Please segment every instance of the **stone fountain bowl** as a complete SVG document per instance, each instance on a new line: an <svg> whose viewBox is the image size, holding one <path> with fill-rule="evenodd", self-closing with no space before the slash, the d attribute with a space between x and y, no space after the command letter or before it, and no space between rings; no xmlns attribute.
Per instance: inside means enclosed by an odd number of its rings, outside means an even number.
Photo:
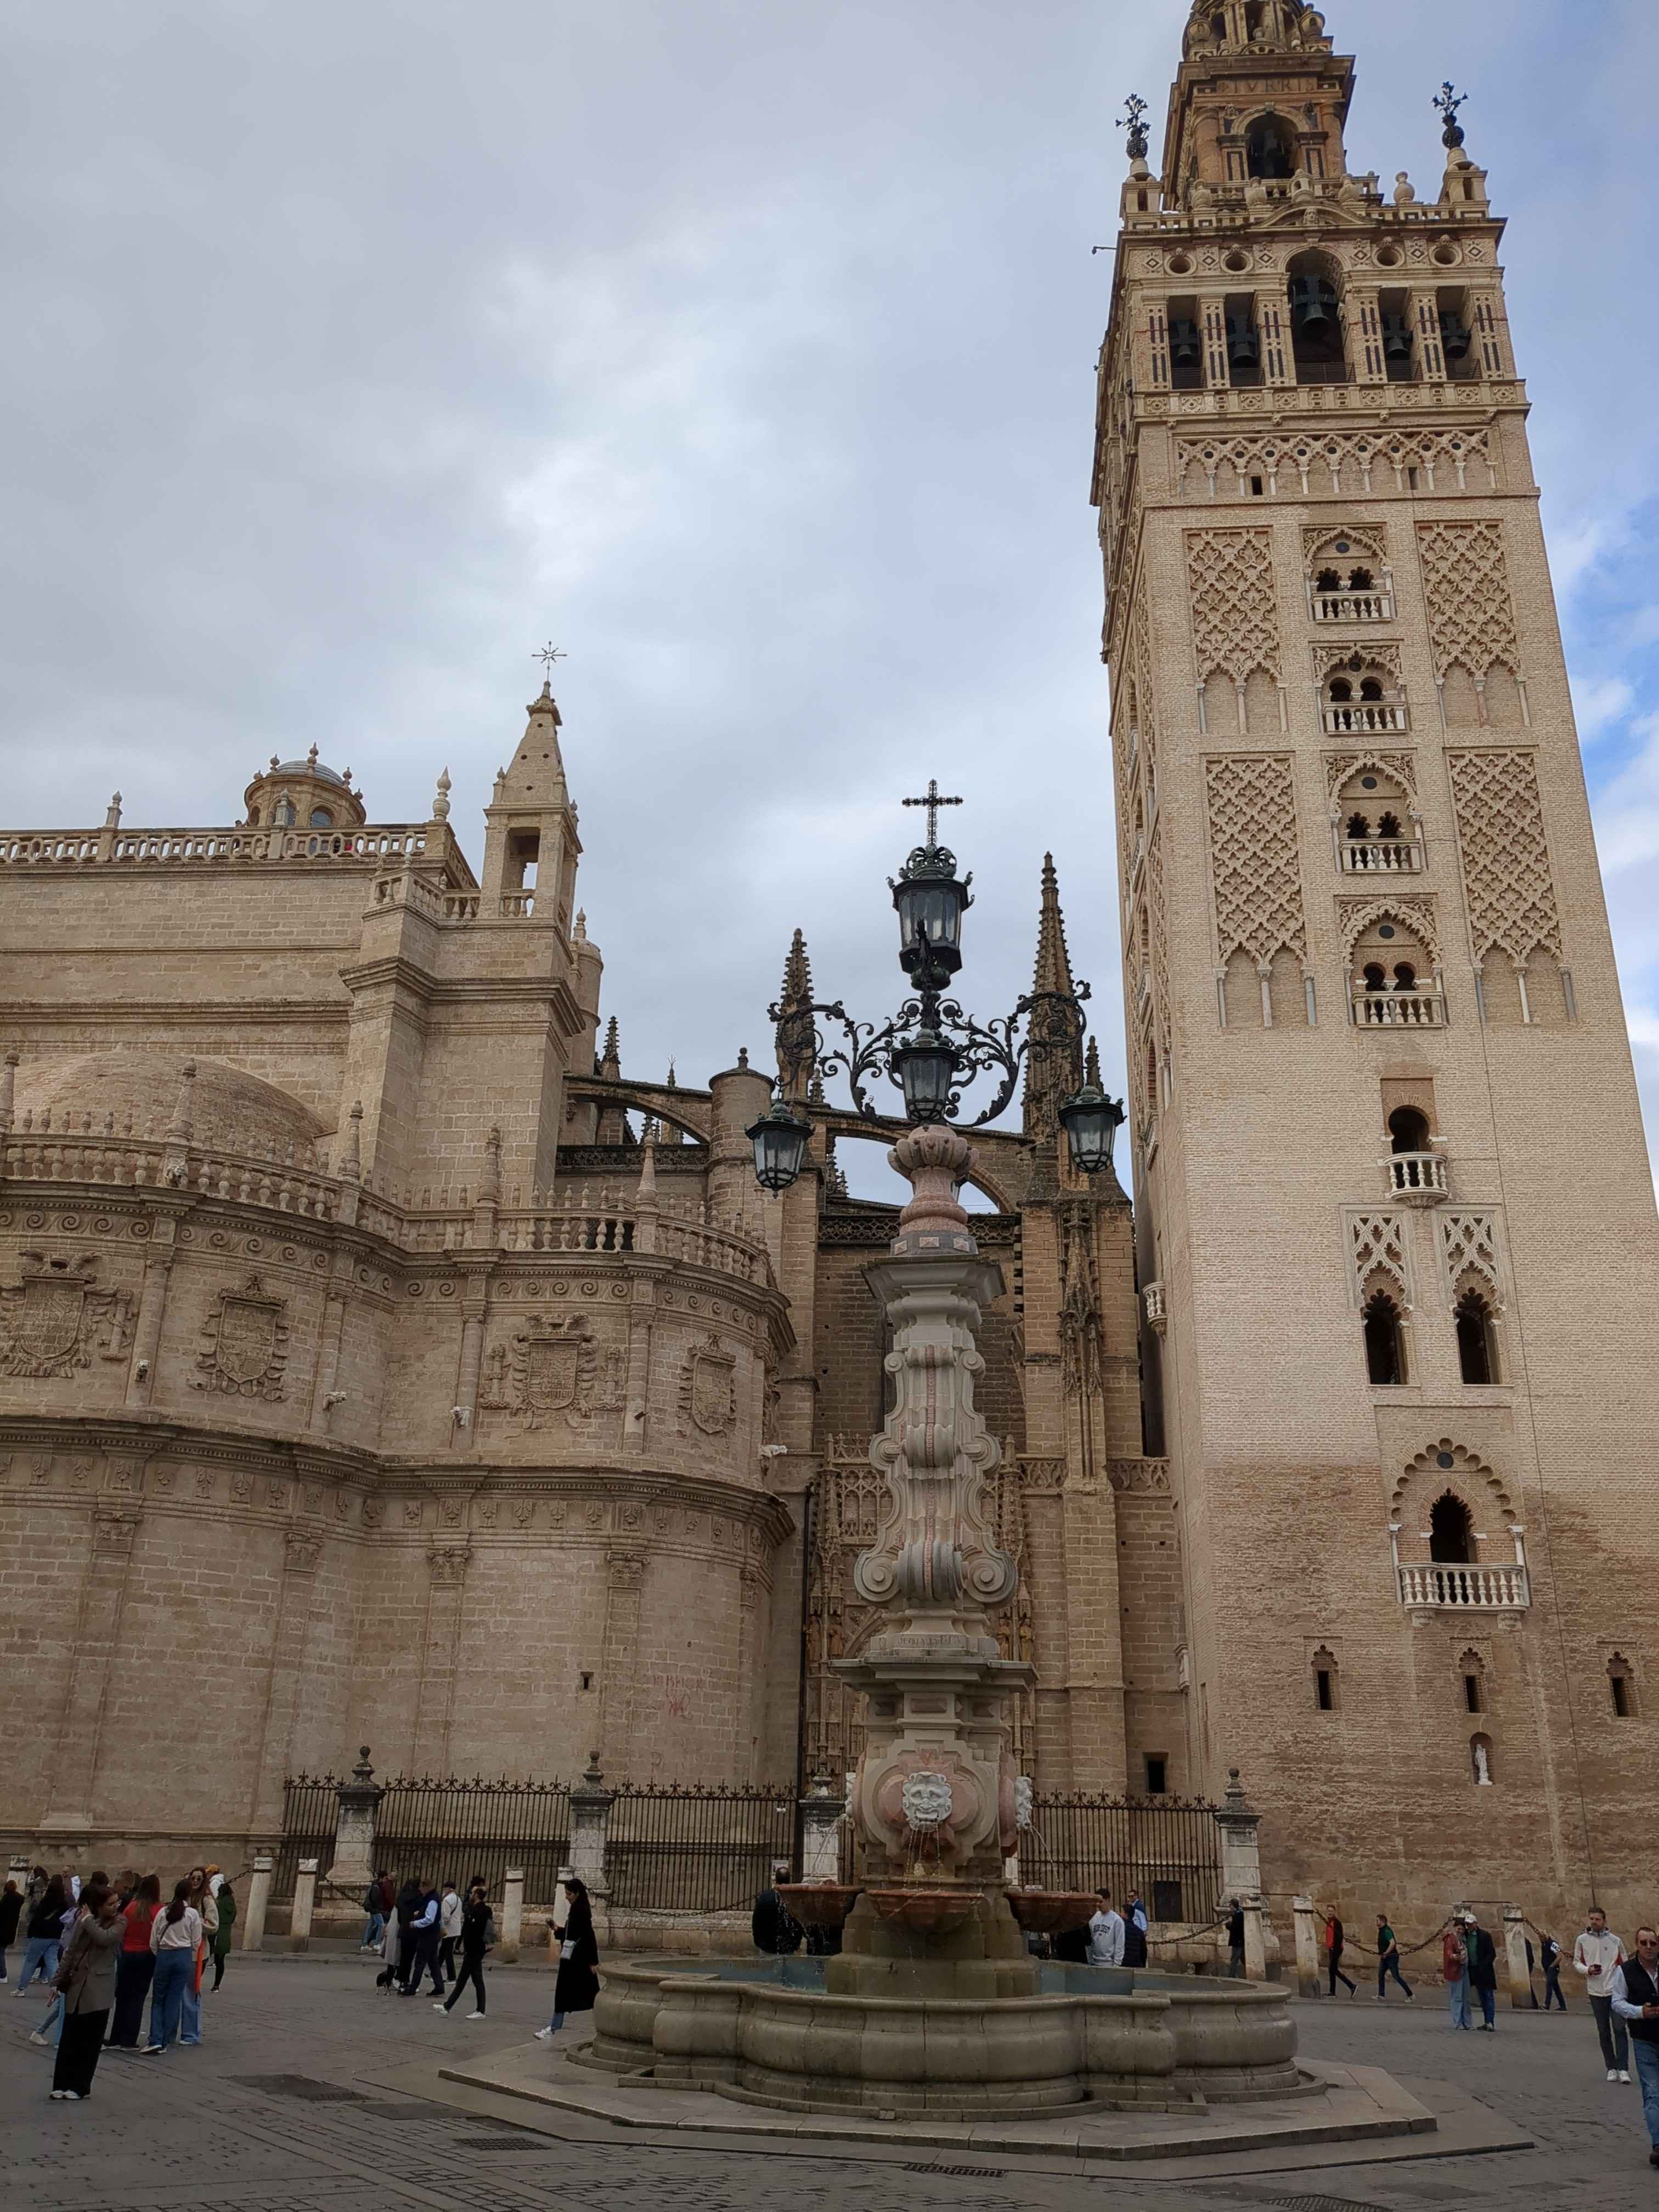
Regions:
<svg viewBox="0 0 1659 2212"><path fill-rule="evenodd" d="M794 1919L804 1925L836 1929L842 1928L861 1891L860 1886L823 1882L779 1885L777 1892Z"/></svg>
<svg viewBox="0 0 1659 2212"><path fill-rule="evenodd" d="M872 1888L864 1892L878 1917L886 1920L896 1920L919 1935L945 1934L963 1924L982 1903L982 1892L941 1887L902 1887L888 1889Z"/></svg>
<svg viewBox="0 0 1659 2212"><path fill-rule="evenodd" d="M1101 1905L1097 1894L1011 1889L1006 1893L1008 1905L1017 1923L1024 1930L1053 1935L1086 1926Z"/></svg>

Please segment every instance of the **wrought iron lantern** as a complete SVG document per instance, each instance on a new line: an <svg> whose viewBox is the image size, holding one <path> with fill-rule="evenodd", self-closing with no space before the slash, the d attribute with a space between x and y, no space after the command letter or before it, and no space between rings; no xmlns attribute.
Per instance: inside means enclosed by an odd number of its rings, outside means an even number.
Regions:
<svg viewBox="0 0 1659 2212"><path fill-rule="evenodd" d="M940 1122L949 1118L952 1085L962 1055L937 1030L924 1026L894 1045L890 1056L901 1085L908 1119L915 1123Z"/></svg>
<svg viewBox="0 0 1659 2212"><path fill-rule="evenodd" d="M1058 1117L1066 1133L1073 1166L1091 1176L1111 1167L1115 1131L1125 1117L1122 1105L1109 1097L1098 1084L1091 1080L1059 1106Z"/></svg>
<svg viewBox="0 0 1659 2212"><path fill-rule="evenodd" d="M757 1180L763 1189L776 1194L788 1188L799 1176L811 1125L797 1116L783 1097L775 1097L766 1112L745 1133L751 1142Z"/></svg>
<svg viewBox="0 0 1659 2212"><path fill-rule="evenodd" d="M920 983L923 970L931 971L941 981L946 981L961 968L961 920L971 900L969 879L957 880L955 857L948 849L931 845L914 850L896 881L889 880L900 927L900 965Z"/></svg>

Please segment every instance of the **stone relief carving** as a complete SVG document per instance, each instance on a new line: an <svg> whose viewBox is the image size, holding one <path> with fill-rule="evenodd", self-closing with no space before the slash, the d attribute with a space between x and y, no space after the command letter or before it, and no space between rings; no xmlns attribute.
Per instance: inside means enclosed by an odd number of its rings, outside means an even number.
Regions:
<svg viewBox="0 0 1659 2212"><path fill-rule="evenodd" d="M1502 950L1519 967L1540 948L1561 958L1562 938L1534 753L1526 748L1448 752L1447 757L1468 903L1472 955L1478 966L1492 950Z"/></svg>
<svg viewBox="0 0 1659 2212"><path fill-rule="evenodd" d="M1218 671L1241 684L1258 669L1279 680L1281 659L1270 533L1264 530L1206 530L1187 533L1187 558L1197 676L1200 684Z"/></svg>
<svg viewBox="0 0 1659 2212"><path fill-rule="evenodd" d="M1352 1285L1355 1304L1363 1304L1369 1285L1380 1273L1392 1283L1407 1312L1413 1306L1405 1239L1405 1216L1395 1212L1353 1211L1346 1216Z"/></svg>
<svg viewBox="0 0 1659 2212"><path fill-rule="evenodd" d="M1291 757L1287 755L1235 754L1209 757L1205 764L1218 967L1224 967L1235 951L1243 951L1259 966L1267 964L1279 950L1288 950L1305 963L1307 939L1303 900Z"/></svg>
<svg viewBox="0 0 1659 2212"><path fill-rule="evenodd" d="M258 1275L253 1274L240 1291L222 1291L204 1324L194 1388L268 1401L282 1400L289 1333L287 1301L266 1293Z"/></svg>
<svg viewBox="0 0 1659 2212"><path fill-rule="evenodd" d="M1504 1305L1498 1257L1497 1218L1491 1211L1463 1208L1443 1208L1437 1214L1437 1238L1449 1304L1454 1304L1462 1291L1473 1284L1484 1289L1495 1311L1502 1313Z"/></svg>
<svg viewBox="0 0 1659 2212"><path fill-rule="evenodd" d="M19 1285L0 1291L4 1341L0 1346L0 1374L33 1379L58 1379L90 1367L94 1356L107 1360L125 1358L130 1343L132 1303L130 1292L95 1288L96 1257L88 1255L72 1260L27 1250L21 1256Z"/></svg>
<svg viewBox="0 0 1659 2212"><path fill-rule="evenodd" d="M1437 676L1442 678L1454 664L1462 665L1475 679L1482 679L1495 663L1504 665L1518 680L1522 674L1519 641L1508 579L1502 525L1494 521L1434 523L1418 526L1418 541Z"/></svg>
<svg viewBox="0 0 1659 2212"><path fill-rule="evenodd" d="M581 1315L556 1318L538 1314L492 1349L486 1358L480 1405L514 1414L525 1432L535 1431L556 1417L571 1425L591 1416L598 1406L600 1358L590 1322Z"/></svg>
<svg viewBox="0 0 1659 2212"><path fill-rule="evenodd" d="M1273 436L1176 440L1177 488L1185 492L1189 477L1205 479L1211 497L1244 495L1252 477L1261 478L1269 496L1294 489L1301 497L1407 490L1413 469L1424 491L1498 489L1490 437L1485 429L1444 431L1426 428L1401 432L1334 432L1301 438ZM1468 471L1475 462L1484 480L1470 487Z"/></svg>
<svg viewBox="0 0 1659 2212"><path fill-rule="evenodd" d="M679 1390L680 1426L683 1433L693 1429L712 1437L727 1433L735 1426L737 1413L736 1357L723 1346L718 1334L714 1333L693 1348L682 1366Z"/></svg>

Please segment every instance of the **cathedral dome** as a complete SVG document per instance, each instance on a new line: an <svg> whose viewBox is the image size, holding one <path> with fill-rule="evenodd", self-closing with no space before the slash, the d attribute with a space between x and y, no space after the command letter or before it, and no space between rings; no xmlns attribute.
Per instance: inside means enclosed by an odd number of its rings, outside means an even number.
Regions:
<svg viewBox="0 0 1659 2212"><path fill-rule="evenodd" d="M295 760L280 763L266 772L276 775L307 775L316 780L337 786L343 789L349 788L343 776L313 757L309 760Z"/></svg>
<svg viewBox="0 0 1659 2212"><path fill-rule="evenodd" d="M349 768L339 773L320 761L314 745L304 759L282 761L273 755L266 769L252 778L245 793L246 821L249 827L339 832L362 827L367 817L362 794L351 788Z"/></svg>
<svg viewBox="0 0 1659 2212"><path fill-rule="evenodd" d="M27 1114L36 1130L45 1128L102 1133L111 1115L116 1133L164 1137L178 1108L185 1054L115 1052L19 1068L16 1078L14 1127L21 1128ZM220 1061L198 1058L190 1097L191 1142L237 1154L274 1154L285 1161L291 1144L296 1164L315 1164L318 1144L328 1133L321 1121L300 1100L258 1078Z"/></svg>

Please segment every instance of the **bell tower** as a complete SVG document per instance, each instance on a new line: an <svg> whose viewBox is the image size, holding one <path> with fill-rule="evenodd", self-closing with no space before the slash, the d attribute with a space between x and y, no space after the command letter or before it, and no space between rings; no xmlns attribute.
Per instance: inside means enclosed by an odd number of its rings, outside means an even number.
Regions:
<svg viewBox="0 0 1659 2212"><path fill-rule="evenodd" d="M1093 488L1105 576L1147 1451L1165 1454L1181 1520L1184 1586L1169 1633L1180 1644L1186 1722L1170 1786L1215 1792L1235 1765L1264 1808L1271 1890L1443 1912L1449 1882L1480 1897L1635 1895L1642 1815L1628 1777L1654 1747L1622 1682L1634 1641L1659 1668L1659 1624L1644 1589L1659 1528L1650 1443L1659 1423L1654 1200L1564 665L1485 173L1469 159L1451 86L1438 94L1445 173L1431 193L1348 172L1343 139L1354 76L1316 10L1273 0L1200 0L1190 11L1156 177L1140 101L1133 100L1109 324L1100 359Z"/></svg>

